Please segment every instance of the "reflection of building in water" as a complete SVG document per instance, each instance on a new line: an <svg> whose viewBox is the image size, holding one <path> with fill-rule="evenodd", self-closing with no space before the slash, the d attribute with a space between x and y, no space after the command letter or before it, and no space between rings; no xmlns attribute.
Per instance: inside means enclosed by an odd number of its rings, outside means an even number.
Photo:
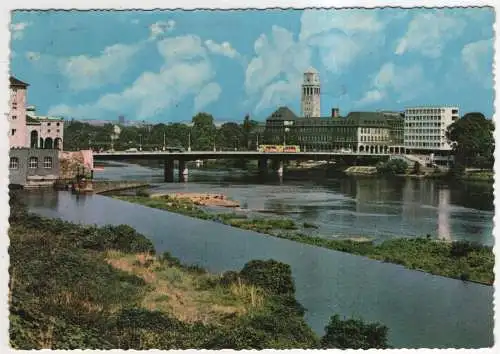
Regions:
<svg viewBox="0 0 500 354"><path fill-rule="evenodd" d="M440 239L451 240L450 227L450 214L449 210L450 200L450 189L441 189L439 191L438 214L438 236Z"/></svg>

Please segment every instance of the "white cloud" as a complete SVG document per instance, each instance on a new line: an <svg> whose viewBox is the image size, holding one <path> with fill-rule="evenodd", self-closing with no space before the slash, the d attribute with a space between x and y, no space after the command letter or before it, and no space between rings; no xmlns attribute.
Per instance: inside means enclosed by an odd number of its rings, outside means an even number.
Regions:
<svg viewBox="0 0 500 354"><path fill-rule="evenodd" d="M202 45L201 39L197 36L193 35L186 35L183 36L168 38L162 40L158 42L157 47L159 52L168 62L177 61L181 61L189 59L197 58L206 56L206 49Z"/></svg>
<svg viewBox="0 0 500 354"><path fill-rule="evenodd" d="M31 22L17 22L19 23L15 23L11 24L10 28L12 33L12 39L16 40L18 39L22 39L24 35L24 31L27 27L31 26Z"/></svg>
<svg viewBox="0 0 500 354"><path fill-rule="evenodd" d="M202 46L200 38L193 36L183 36L163 40L158 43L157 48L166 61L159 72L145 72L130 86L118 93L109 93L102 96L95 102L74 107L63 105L54 106L49 110L50 114L81 118L100 118L126 111L136 114L129 119L147 119L155 116L159 113L172 109L181 101L190 96L199 95L204 89L209 90L215 86L206 85L214 78L215 73L206 53L206 49ZM217 98L212 97L198 98L198 104L206 103ZM212 91L212 96L217 90Z"/></svg>
<svg viewBox="0 0 500 354"><path fill-rule="evenodd" d="M481 40L467 44L463 48L461 52L461 59L470 75L475 78L482 81L486 78L492 76L493 43L491 38L489 39ZM486 83L490 86L490 82Z"/></svg>
<svg viewBox="0 0 500 354"><path fill-rule="evenodd" d="M159 21L150 25L150 39L155 39L165 34L174 30L175 28L176 22L173 20L170 20L166 21Z"/></svg>
<svg viewBox="0 0 500 354"><path fill-rule="evenodd" d="M397 102L404 102L415 98L420 94L429 89L429 85L424 79L424 73L421 66L415 65L407 67L397 66L393 62L388 62L381 66L380 70L373 76L370 89L366 92L360 100L356 102L360 106L374 103L382 100L390 96L395 98Z"/></svg>
<svg viewBox="0 0 500 354"><path fill-rule="evenodd" d="M270 36L263 34L255 41L254 48L256 55L247 66L245 80L245 88L248 94L258 96L256 108L257 112L268 107L285 103L289 100L297 96L302 78L303 71L310 66L310 59L311 55L309 47L301 43L294 42L293 34L287 30L277 26L273 26ZM278 81L273 83L274 79Z"/></svg>
<svg viewBox="0 0 500 354"><path fill-rule="evenodd" d="M337 73L343 70L359 57L377 47L384 38L381 34L381 30L386 26L386 22L380 20L378 10L307 10L302 13L300 33L297 40L288 30L273 25L270 35L262 34L256 41L254 47L255 55L249 63L246 71L245 86L248 95L257 97L256 111L275 106L285 104L297 99L300 92L303 71L311 65L311 56L314 51L318 51L322 63L326 70Z"/></svg>
<svg viewBox="0 0 500 354"><path fill-rule="evenodd" d="M366 92L362 99L358 101L358 104L361 105L371 104L380 101L385 98L385 92L376 89Z"/></svg>
<svg viewBox="0 0 500 354"><path fill-rule="evenodd" d="M68 79L70 87L75 90L81 90L98 87L110 83L118 82L122 75L128 67L128 63L131 58L140 48L140 44L127 45L121 44L116 44L105 48L99 56L93 57L84 55L76 56L60 60L59 65L64 76Z"/></svg>
<svg viewBox="0 0 500 354"><path fill-rule="evenodd" d="M194 112L198 112L206 106L211 103L215 101L219 98L221 92L221 88L216 82L211 82L202 88L199 93L194 100Z"/></svg>
<svg viewBox="0 0 500 354"><path fill-rule="evenodd" d="M232 47L230 43L226 41L220 44L217 43L212 40L207 40L206 39L205 44L209 51L215 54L226 56L230 58L236 58L240 56L240 54Z"/></svg>
<svg viewBox="0 0 500 354"><path fill-rule="evenodd" d="M447 14L442 10L436 10L432 12L419 13L413 17L409 24L407 32L399 41L396 49L395 54L401 55L407 52L413 51L418 52L427 57L436 58L440 57L443 50L447 42L453 38L461 35L466 25L466 21L461 17Z"/></svg>

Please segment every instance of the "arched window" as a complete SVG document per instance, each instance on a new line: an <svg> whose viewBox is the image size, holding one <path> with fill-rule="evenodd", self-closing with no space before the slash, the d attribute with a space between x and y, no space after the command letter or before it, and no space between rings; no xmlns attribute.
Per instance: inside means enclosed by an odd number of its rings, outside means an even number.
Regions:
<svg viewBox="0 0 500 354"><path fill-rule="evenodd" d="M49 169L53 168L52 167L52 157L44 157L44 168Z"/></svg>
<svg viewBox="0 0 500 354"><path fill-rule="evenodd" d="M46 138L45 141L44 148L47 149L52 149L53 147L53 142L52 138L48 137L50 138Z"/></svg>
<svg viewBox="0 0 500 354"><path fill-rule="evenodd" d="M30 134L30 147L33 148L37 148L38 146L38 132L36 130L32 130Z"/></svg>
<svg viewBox="0 0 500 354"><path fill-rule="evenodd" d="M9 169L13 169L15 170L19 169L19 159L16 157L10 157Z"/></svg>
<svg viewBox="0 0 500 354"><path fill-rule="evenodd" d="M62 147L63 143L62 145L62 139L58 137L54 139L54 149L62 150L63 146Z"/></svg>

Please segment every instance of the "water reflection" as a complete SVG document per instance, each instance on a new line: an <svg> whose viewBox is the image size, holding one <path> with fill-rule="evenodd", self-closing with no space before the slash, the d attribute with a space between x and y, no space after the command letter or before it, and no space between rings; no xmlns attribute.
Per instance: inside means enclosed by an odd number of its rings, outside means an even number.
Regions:
<svg viewBox="0 0 500 354"><path fill-rule="evenodd" d="M410 237L430 235L437 238L471 240L493 245L492 233L494 213L492 187L488 185L472 184L446 184L438 181L423 179L382 178L366 177L338 177L326 179L301 179L289 180L286 175L280 176L276 173L269 173L264 175L254 174L238 169L222 171L198 170L190 167L189 174L189 182L168 184L162 183L162 170L127 164L105 170L100 174L100 178L115 178L118 174L124 179L144 179L158 182L154 191L218 192L225 193L231 198L239 201L249 214L270 213L289 216L299 223L312 222L319 226L318 230L308 230L326 237L351 236L366 236L381 240L396 237Z"/></svg>

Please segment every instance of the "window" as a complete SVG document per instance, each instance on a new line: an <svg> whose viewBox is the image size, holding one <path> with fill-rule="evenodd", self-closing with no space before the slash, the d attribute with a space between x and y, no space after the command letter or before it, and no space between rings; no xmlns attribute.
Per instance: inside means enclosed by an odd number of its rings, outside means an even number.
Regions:
<svg viewBox="0 0 500 354"><path fill-rule="evenodd" d="M57 133L60 133L60 129L57 129Z"/></svg>
<svg viewBox="0 0 500 354"><path fill-rule="evenodd" d="M60 126L60 123L56 123L56 126Z"/></svg>
<svg viewBox="0 0 500 354"><path fill-rule="evenodd" d="M47 130L49 134L51 131L50 129Z"/></svg>
<svg viewBox="0 0 500 354"><path fill-rule="evenodd" d="M16 120L17 118L16 114L15 116L14 114L12 117L12 120Z"/></svg>
<svg viewBox="0 0 500 354"><path fill-rule="evenodd" d="M50 122L46 125L51 126L51 123Z"/></svg>
<svg viewBox="0 0 500 354"><path fill-rule="evenodd" d="M52 158L50 157L44 157L44 168L48 169L52 168Z"/></svg>
<svg viewBox="0 0 500 354"><path fill-rule="evenodd" d="M29 167L30 169L34 169L38 168L38 158L36 157L30 157L29 160Z"/></svg>
<svg viewBox="0 0 500 354"><path fill-rule="evenodd" d="M11 129L11 135L14 136L16 132L16 129Z"/></svg>
<svg viewBox="0 0 500 354"><path fill-rule="evenodd" d="M17 157L12 157L10 158L9 169L18 169L19 167L19 161Z"/></svg>
<svg viewBox="0 0 500 354"><path fill-rule="evenodd" d="M13 102L12 105L12 109L17 109L17 102Z"/></svg>

